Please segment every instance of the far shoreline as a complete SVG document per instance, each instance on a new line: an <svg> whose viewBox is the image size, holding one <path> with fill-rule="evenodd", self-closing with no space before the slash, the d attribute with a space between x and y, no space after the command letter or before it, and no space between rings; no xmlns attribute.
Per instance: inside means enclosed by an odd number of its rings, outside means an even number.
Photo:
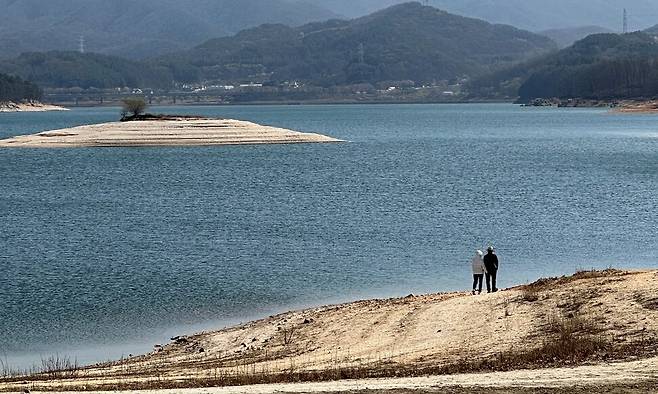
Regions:
<svg viewBox="0 0 658 394"><path fill-rule="evenodd" d="M29 102L0 102L0 113L12 113L35 112L42 112L65 111L69 111L69 109L63 106L52 104L43 103L35 101L31 101Z"/></svg>
<svg viewBox="0 0 658 394"><path fill-rule="evenodd" d="M221 102L202 102L162 103L152 103L148 105L151 107L224 107L247 106L326 106L389 105L453 105L476 104L516 104L510 100L479 100L471 101L466 100L462 101L439 102L429 101L414 102L402 101L320 101L258 101L223 103ZM121 102L112 102L100 104L86 103L77 104L68 102L62 102L57 104L71 109L80 108L116 108L121 106Z"/></svg>
<svg viewBox="0 0 658 394"><path fill-rule="evenodd" d="M216 107L263 106L319 106L349 106L370 105L374 106L395 105L423 106L434 105L440 106L459 105L476 105L489 104L510 105L525 108L549 108L572 109L606 109L614 113L658 113L658 102L654 100L631 99L617 100L590 100L572 99L568 100L554 99L538 99L534 102L520 102L516 99L485 99L442 101L406 101L402 100L382 101L365 101L351 100L329 101L316 100L304 101L259 101L237 102L183 102L149 103L150 107L172 108L179 107ZM101 103L86 103L58 102L53 105L65 108L64 110L80 108L117 108L122 106L120 101L112 101Z"/></svg>

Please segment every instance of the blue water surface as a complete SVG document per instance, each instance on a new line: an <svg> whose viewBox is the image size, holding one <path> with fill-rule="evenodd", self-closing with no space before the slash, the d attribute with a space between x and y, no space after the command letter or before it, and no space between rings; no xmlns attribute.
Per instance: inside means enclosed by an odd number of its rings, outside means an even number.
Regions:
<svg viewBox="0 0 658 394"><path fill-rule="evenodd" d="M143 352L172 335L219 327L289 309L366 298L463 289L470 285L470 258L475 249L494 243L501 260L500 282L505 286L588 268L658 267L658 117L650 115L618 115L595 109L522 108L511 105L406 105L163 107L154 111L238 118L302 131L319 132L349 141L342 144L156 148L0 149L0 359L23 368L57 352L87 363ZM0 138L77 125L116 120L118 108L95 108L59 113L0 114Z"/></svg>

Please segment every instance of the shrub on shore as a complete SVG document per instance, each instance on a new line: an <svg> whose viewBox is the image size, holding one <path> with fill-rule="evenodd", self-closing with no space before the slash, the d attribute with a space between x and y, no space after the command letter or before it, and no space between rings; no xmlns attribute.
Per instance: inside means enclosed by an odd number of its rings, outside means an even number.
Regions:
<svg viewBox="0 0 658 394"><path fill-rule="evenodd" d="M145 112L148 106L146 102L143 98L139 97L133 97L122 100L122 121L131 120L135 119Z"/></svg>

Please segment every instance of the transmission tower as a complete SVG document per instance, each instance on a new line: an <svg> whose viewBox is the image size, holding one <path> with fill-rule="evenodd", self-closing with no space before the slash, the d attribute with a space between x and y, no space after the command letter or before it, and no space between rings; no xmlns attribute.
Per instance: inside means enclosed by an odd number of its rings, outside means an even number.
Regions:
<svg viewBox="0 0 658 394"><path fill-rule="evenodd" d="M79 38L79 52L81 53L85 53L85 39L83 35L82 34Z"/></svg>
<svg viewBox="0 0 658 394"><path fill-rule="evenodd" d="M365 62L365 48L363 43L360 43L359 45L358 52L359 62L360 64L364 64Z"/></svg>
<svg viewBox="0 0 658 394"><path fill-rule="evenodd" d="M628 33L628 16L627 9L624 8L623 11L623 30L622 30L624 34Z"/></svg>

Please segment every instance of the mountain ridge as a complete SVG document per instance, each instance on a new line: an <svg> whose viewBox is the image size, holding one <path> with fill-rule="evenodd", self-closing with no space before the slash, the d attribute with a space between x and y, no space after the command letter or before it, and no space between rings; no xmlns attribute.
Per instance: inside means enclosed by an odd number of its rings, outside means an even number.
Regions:
<svg viewBox="0 0 658 394"><path fill-rule="evenodd" d="M281 0L269 0L263 8L263 0L144 0L135 3L128 0L0 0L0 9L4 10L0 17L0 52L5 57L16 56L23 52L78 49L79 41L82 36L88 50L99 53L117 55L136 59L159 55L168 52L185 49L211 38L233 34L245 28L271 22L301 25L311 21L333 18L337 15L318 6L310 5L303 7Z"/></svg>
<svg viewBox="0 0 658 394"><path fill-rule="evenodd" d="M523 29L537 32L542 30L572 28L578 26L597 25L613 31L621 31L623 7L627 9L630 31L646 28L658 22L658 3L652 0L627 0L622 3L605 0L555 0L548 2L541 0L507 0L503 1L487 0L428 0L431 6L456 14L486 20L492 23L507 24ZM406 0L304 0L308 4L321 5L334 12L350 17L358 17Z"/></svg>
<svg viewBox="0 0 658 394"><path fill-rule="evenodd" d="M299 82L305 85L327 87L364 83L373 84L388 81L408 81L404 84L432 85L438 81L457 81L467 78L556 49L555 44L548 38L507 25L494 25L484 21L455 15L410 1L360 18L349 20L332 19L325 22L313 22L296 28L280 24L266 24L244 30L233 36L211 39L191 49L152 58L145 61L137 61L97 54L55 51L44 53L26 53L10 60L0 61L0 71L9 72L34 81L45 87L85 88L132 87L164 87L179 83L241 84L250 82L276 85Z"/></svg>
<svg viewBox="0 0 658 394"><path fill-rule="evenodd" d="M538 32L540 34L550 38L557 43L559 48L563 49L572 45L576 42L587 37L588 36L593 34L608 33L615 33L611 30L600 26L581 26L577 27L556 29L551 29Z"/></svg>
<svg viewBox="0 0 658 394"><path fill-rule="evenodd" d="M458 16L415 2L410 2L394 6L351 21L337 20L307 24L297 28L270 24L243 31L234 36L210 40L190 50L165 56L157 60L158 64L165 66L178 63L180 59L188 59L187 63L197 69L203 79L213 81L246 81L259 82L297 80L323 85L334 85L391 80L411 80L422 83L452 79L482 73L488 68L525 59L533 55L555 49L555 45L550 39L506 25L494 25L485 21Z"/></svg>

